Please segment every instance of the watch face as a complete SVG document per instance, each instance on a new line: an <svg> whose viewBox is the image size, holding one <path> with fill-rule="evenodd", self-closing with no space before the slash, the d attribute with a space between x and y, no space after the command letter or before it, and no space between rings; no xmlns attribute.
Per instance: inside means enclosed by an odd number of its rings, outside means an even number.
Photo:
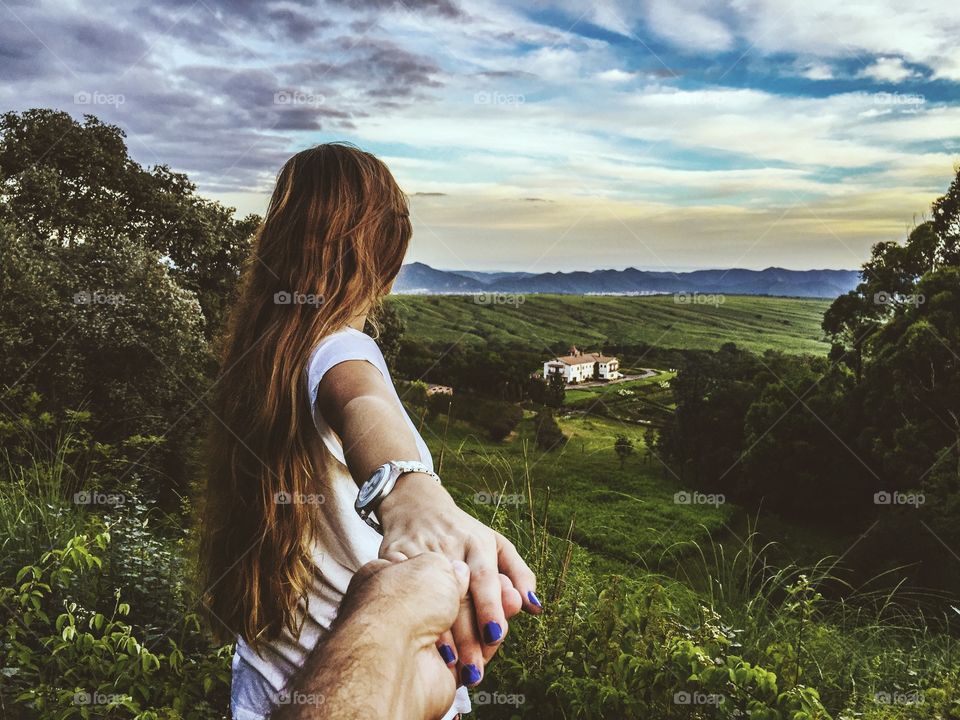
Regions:
<svg viewBox="0 0 960 720"><path fill-rule="evenodd" d="M387 464L378 468L367 482L360 489L357 502L358 506L362 507L369 503L379 492L387 478L390 469Z"/></svg>

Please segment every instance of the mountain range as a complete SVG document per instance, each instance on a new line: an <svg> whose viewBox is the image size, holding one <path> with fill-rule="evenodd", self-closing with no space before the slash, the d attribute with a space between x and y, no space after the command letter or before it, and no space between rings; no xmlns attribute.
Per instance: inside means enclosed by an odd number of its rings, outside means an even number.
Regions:
<svg viewBox="0 0 960 720"><path fill-rule="evenodd" d="M772 267L763 270L733 269L700 270L687 272L647 271L636 269L534 273L524 272L492 272L440 270L419 262L403 265L392 291L399 294L448 294L490 292L504 293L609 294L623 295L640 294L706 293L737 295L766 295L815 298L833 298L854 289L859 281L859 272L854 270L794 270Z"/></svg>

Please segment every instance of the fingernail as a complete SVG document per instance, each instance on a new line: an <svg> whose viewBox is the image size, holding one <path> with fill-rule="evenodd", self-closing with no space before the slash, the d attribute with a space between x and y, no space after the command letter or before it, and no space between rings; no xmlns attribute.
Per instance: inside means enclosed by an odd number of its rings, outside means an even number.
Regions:
<svg viewBox="0 0 960 720"><path fill-rule="evenodd" d="M488 644L496 643L502 636L502 631L501 626L497 623L492 621L486 623L483 628L484 641Z"/></svg>
<svg viewBox="0 0 960 720"><path fill-rule="evenodd" d="M542 609L541 603L533 591L528 591L527 596L529 602L537 607Z"/></svg>
<svg viewBox="0 0 960 720"><path fill-rule="evenodd" d="M438 649L439 652L445 663L449 665L455 662L456 658L455 654L452 648L446 644L442 644Z"/></svg>
<svg viewBox="0 0 960 720"><path fill-rule="evenodd" d="M481 673L475 664L469 664L462 667L460 673L462 683L468 686L473 685L479 682L481 678Z"/></svg>

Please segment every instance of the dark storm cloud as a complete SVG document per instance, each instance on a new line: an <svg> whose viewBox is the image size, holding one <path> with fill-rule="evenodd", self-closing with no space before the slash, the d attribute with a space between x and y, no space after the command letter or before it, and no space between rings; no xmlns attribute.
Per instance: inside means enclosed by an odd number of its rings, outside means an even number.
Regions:
<svg viewBox="0 0 960 720"><path fill-rule="evenodd" d="M51 54L47 52L40 41L29 35L19 23L5 21L0 23L0 80L11 82L45 77L53 72L53 65L60 63Z"/></svg>
<svg viewBox="0 0 960 720"><path fill-rule="evenodd" d="M135 21L146 27L153 28L167 38L181 40L192 46L235 51L235 42L231 40L228 27L214 17L204 6L196 5L196 12L187 8L170 9L149 5L137 7L132 11Z"/></svg>
<svg viewBox="0 0 960 720"><path fill-rule="evenodd" d="M301 42L317 36L319 32L334 27L334 22L317 15L315 11L310 15L286 9L268 11L267 17L276 24L276 34L279 39L287 38L295 42Z"/></svg>
<svg viewBox="0 0 960 720"><path fill-rule="evenodd" d="M339 68L346 78L360 82L376 82L376 93L390 97L419 96L420 88L437 87L443 85L435 76L441 74L441 69L428 57L412 53L386 40L370 37L355 38L341 37L335 43L345 51L356 55L355 59L342 64Z"/></svg>
<svg viewBox="0 0 960 720"><path fill-rule="evenodd" d="M77 76L90 73L119 72L142 60L149 47L142 35L135 28L102 23L83 15L32 5L15 9L8 6L0 7L0 55L4 60L0 73L5 80L47 77L55 74Z"/></svg>
<svg viewBox="0 0 960 720"><path fill-rule="evenodd" d="M295 147L311 140L300 133L350 131L355 119L427 99L430 89L441 86L442 69L428 57L413 53L388 40L389 34L378 22L377 13L396 5L396 11L447 17L463 17L453 0L353 3L334 0L326 6L310 1L264 2L260 0L168 0L162 3L120 0L79 0L75 9L64 11L62 3L0 1L0 111L46 106L66 110L78 119L87 112L124 129L132 156L144 165L167 164L212 191L262 189ZM115 102L82 102L77 97L98 95L119 99Z"/></svg>
<svg viewBox="0 0 960 720"><path fill-rule="evenodd" d="M535 74L519 70L503 70L501 71L488 71L476 73L476 76L491 79L518 78L537 78Z"/></svg>
<svg viewBox="0 0 960 720"><path fill-rule="evenodd" d="M330 0L330 5L338 5L358 11L382 11L386 10L423 12L437 15L452 19L460 19L466 16L463 10L451 0Z"/></svg>

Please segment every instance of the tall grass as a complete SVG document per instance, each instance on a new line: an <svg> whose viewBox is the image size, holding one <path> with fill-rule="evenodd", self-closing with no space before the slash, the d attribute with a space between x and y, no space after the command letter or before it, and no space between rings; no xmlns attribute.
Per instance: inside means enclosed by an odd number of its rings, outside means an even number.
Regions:
<svg viewBox="0 0 960 720"><path fill-rule="evenodd" d="M621 573L598 574L588 552L572 541L575 518L562 534L550 534L550 489L533 487L529 457L520 468L492 450L484 455L474 488L458 488L459 496L483 519L512 539L538 574L540 586L546 589L547 611L540 619L516 619L501 657L491 666L489 678L505 697L523 693L526 705L516 709L487 705L477 708L477 718L544 717L629 717L638 712L655 717L729 717L716 708L699 708L700 716L671 703L672 694L683 689L689 672L671 666L678 642L690 638L710 649L705 637L722 638L712 663L746 662L750 668L762 668L776 678L780 692L815 688L829 717L917 719L960 717L959 672L954 632L960 617L956 608L932 619L913 593L881 585L881 577L858 588L847 583L839 558L827 557L809 565L772 563L775 543L762 543L753 522L744 537L729 536L686 542L667 547L655 573L643 567L625 568ZM458 448L448 449L447 462L458 462ZM485 502L472 502L471 489Z"/></svg>
<svg viewBox="0 0 960 720"><path fill-rule="evenodd" d="M76 485L76 476L70 462L78 437L69 432L57 438L49 449L33 443L33 447L20 449L14 458L9 447L5 447L0 455L0 569L18 568L54 547L58 547L82 530L87 521L81 509L67 500Z"/></svg>

